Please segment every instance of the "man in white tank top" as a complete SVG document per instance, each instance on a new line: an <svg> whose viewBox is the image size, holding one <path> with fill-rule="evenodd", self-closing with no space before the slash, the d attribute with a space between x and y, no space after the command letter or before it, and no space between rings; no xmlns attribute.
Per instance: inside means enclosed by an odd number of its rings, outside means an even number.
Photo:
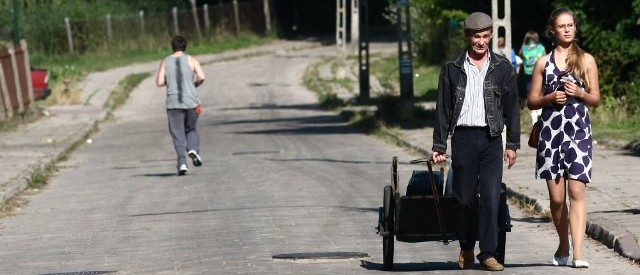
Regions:
<svg viewBox="0 0 640 275"><path fill-rule="evenodd" d="M188 169L186 158L187 155L191 158L194 166L202 166L202 160L199 154L200 137L197 128L197 122L201 109L201 102L196 87L200 86L205 80L205 76L200 64L195 58L185 53L187 42L186 38L179 36L175 36L171 42L173 53L162 60L156 79L156 83L158 87L166 86L167 96L166 103L169 129L177 155L177 163L178 175L185 175Z"/></svg>

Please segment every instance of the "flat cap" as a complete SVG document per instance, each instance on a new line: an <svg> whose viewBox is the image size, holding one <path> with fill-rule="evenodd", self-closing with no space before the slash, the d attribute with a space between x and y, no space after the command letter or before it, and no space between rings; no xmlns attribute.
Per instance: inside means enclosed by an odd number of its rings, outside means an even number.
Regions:
<svg viewBox="0 0 640 275"><path fill-rule="evenodd" d="M487 14L480 12L474 12L468 16L464 23L464 28L467 30L481 30L486 29L492 27L493 20Z"/></svg>

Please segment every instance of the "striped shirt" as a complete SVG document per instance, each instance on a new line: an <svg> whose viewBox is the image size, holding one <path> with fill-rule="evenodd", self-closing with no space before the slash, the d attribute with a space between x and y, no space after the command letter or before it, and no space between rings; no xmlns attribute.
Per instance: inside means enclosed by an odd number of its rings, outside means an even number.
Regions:
<svg viewBox="0 0 640 275"><path fill-rule="evenodd" d="M461 112L456 126L479 127L487 126L486 119L485 105L484 102L483 83L486 76L490 61L490 55L487 56L482 68L476 67L471 61L467 52L464 64L464 68L467 73L467 80L464 100Z"/></svg>

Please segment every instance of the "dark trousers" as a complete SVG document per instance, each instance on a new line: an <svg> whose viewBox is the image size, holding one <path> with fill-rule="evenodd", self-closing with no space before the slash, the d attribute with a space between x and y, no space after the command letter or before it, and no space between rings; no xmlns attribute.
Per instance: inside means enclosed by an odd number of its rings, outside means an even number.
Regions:
<svg viewBox="0 0 640 275"><path fill-rule="evenodd" d="M502 136L490 137L488 127L456 127L451 140L453 179L453 189L454 195L458 202L456 219L458 228L458 236L460 244L462 250L469 250L474 248L477 240L479 243L480 253L477 258L482 261L490 257L497 257L496 251L498 243L498 214L503 167L502 163L503 157Z"/></svg>
<svg viewBox="0 0 640 275"><path fill-rule="evenodd" d="M194 109L168 109L167 112L169 129L173 142L177 156L177 164L178 168L181 164L186 164L186 154L188 150L192 150L199 151L200 138L196 126L198 117L196 114Z"/></svg>

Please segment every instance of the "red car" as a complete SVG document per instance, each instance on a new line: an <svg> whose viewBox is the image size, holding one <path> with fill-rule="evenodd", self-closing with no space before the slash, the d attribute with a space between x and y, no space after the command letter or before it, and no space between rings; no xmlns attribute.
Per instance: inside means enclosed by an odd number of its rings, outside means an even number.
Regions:
<svg viewBox="0 0 640 275"><path fill-rule="evenodd" d="M47 98L51 94L51 90L48 87L48 70L44 69L31 68L31 77L34 94L34 100L43 100Z"/></svg>

